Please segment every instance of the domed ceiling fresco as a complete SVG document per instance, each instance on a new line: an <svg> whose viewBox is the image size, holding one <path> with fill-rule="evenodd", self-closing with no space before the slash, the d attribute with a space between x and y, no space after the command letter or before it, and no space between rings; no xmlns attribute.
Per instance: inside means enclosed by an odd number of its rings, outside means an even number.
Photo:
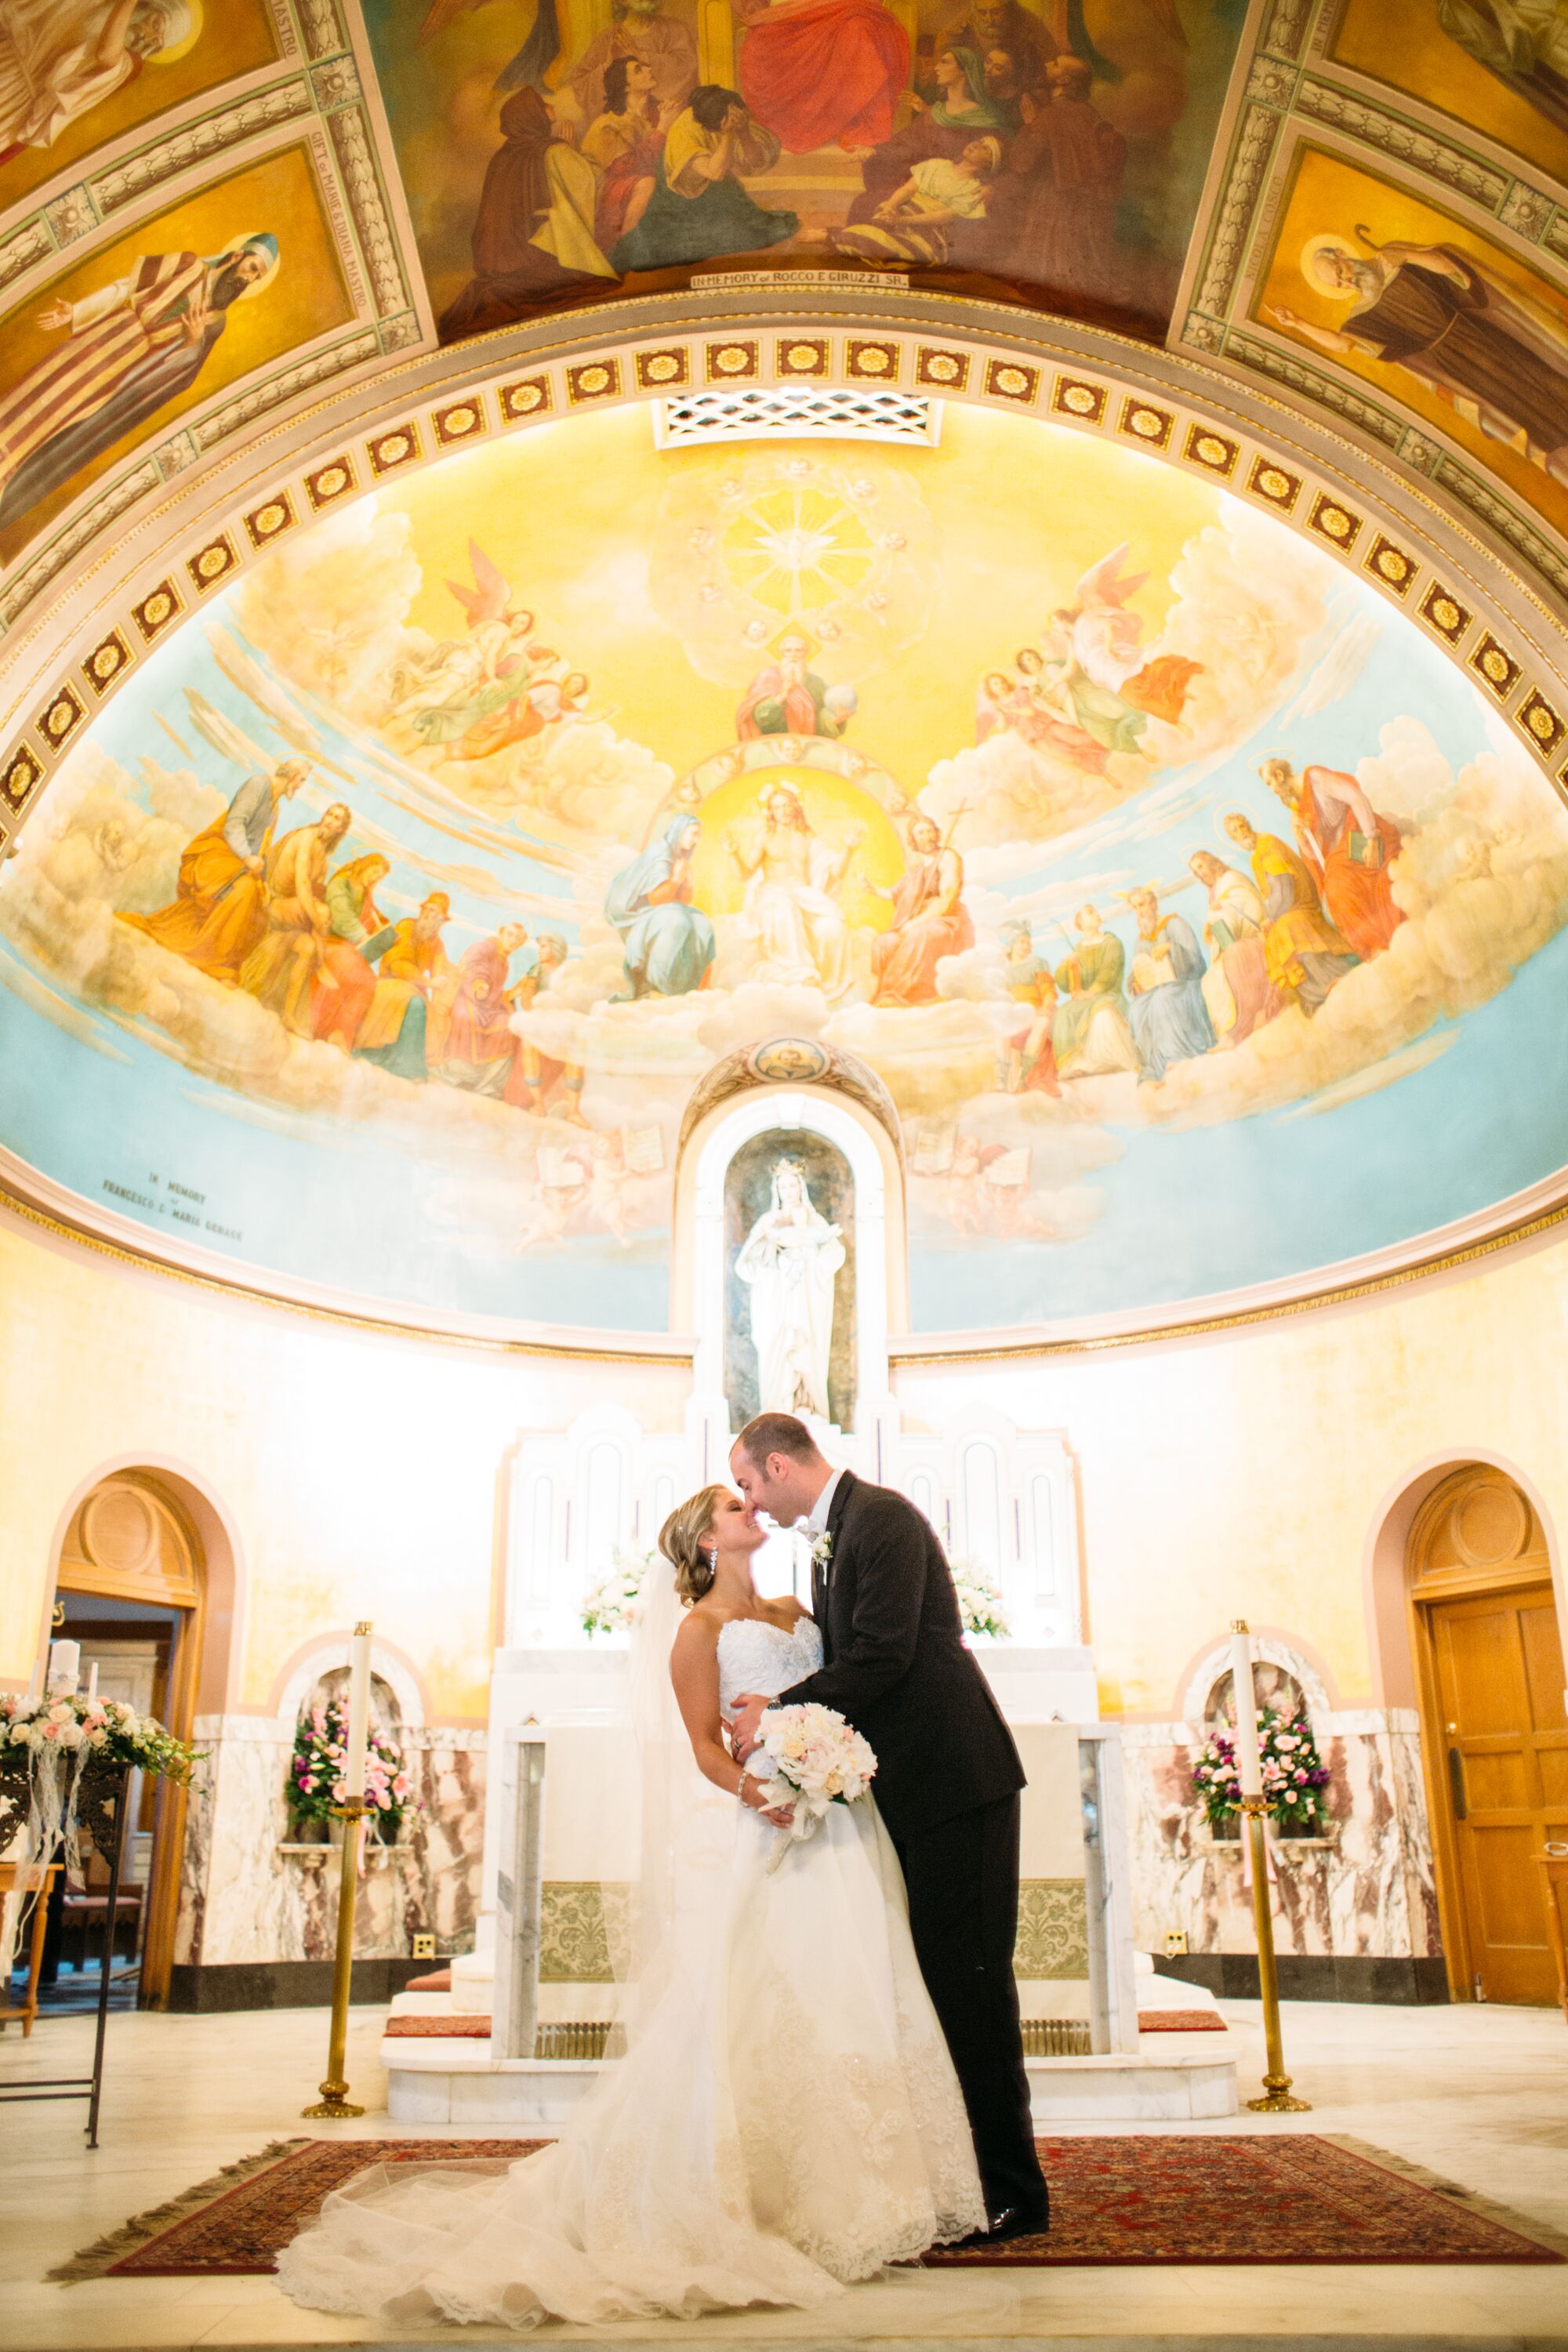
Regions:
<svg viewBox="0 0 1568 2352"><path fill-rule="evenodd" d="M0 1140L78 1200L253 1275L443 1314L654 1331L668 1327L672 1188L683 1113L705 1073L734 1049L774 1039L854 1055L886 1084L902 1125L916 1330L1035 1327L1316 1282L1541 1183L1567 1161L1568 816L1494 709L1415 625L1326 554L1212 482L1041 421L950 404L925 446L784 440L658 448L647 406L570 417L451 456L297 532L151 653L68 752L0 879Z"/></svg>
<svg viewBox="0 0 1568 2352"><path fill-rule="evenodd" d="M1105 328L1170 348L1322 422L1432 492L1554 600L1568 598L1568 41L1556 0L0 0L0 633L10 628L89 544L195 467L404 355L630 301L730 300L738 287L789 289L805 310L857 289L951 296Z"/></svg>

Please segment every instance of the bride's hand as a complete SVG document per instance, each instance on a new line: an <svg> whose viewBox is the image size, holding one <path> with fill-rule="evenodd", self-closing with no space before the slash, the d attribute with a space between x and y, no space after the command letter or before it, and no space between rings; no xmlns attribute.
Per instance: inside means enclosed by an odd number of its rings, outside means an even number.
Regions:
<svg viewBox="0 0 1568 2352"><path fill-rule="evenodd" d="M730 1736L731 1750L737 1761L743 1766L756 1748L761 1717L773 1701L767 1696L743 1693L737 1696L735 1712L730 1722Z"/></svg>
<svg viewBox="0 0 1568 2352"><path fill-rule="evenodd" d="M771 1808L761 1802L761 1785L749 1775L742 1783L739 1794L740 1802L748 1809L757 1812L763 1820L781 1828L790 1828L793 1818L792 1810L785 1808Z"/></svg>

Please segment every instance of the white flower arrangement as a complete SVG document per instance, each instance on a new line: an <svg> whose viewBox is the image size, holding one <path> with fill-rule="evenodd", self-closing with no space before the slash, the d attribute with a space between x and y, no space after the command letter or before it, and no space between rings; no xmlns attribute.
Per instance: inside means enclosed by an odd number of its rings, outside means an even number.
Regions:
<svg viewBox="0 0 1568 2352"><path fill-rule="evenodd" d="M789 1846L814 1836L832 1802L854 1803L868 1793L879 1760L868 1741L837 1711L813 1702L767 1709L760 1720L759 1743L743 1769L758 1781L769 1810L789 1811L789 1826L781 1828L765 1867L776 1870Z"/></svg>
<svg viewBox="0 0 1568 2352"><path fill-rule="evenodd" d="M581 1621L584 1633L612 1634L628 1632L637 1620L646 1581L657 1556L654 1550L638 1553L618 1547L612 1555L612 1568L587 1589L584 1596Z"/></svg>
<svg viewBox="0 0 1568 2352"><path fill-rule="evenodd" d="M831 1531L826 1529L816 1536L810 1548L809 1561L813 1570L821 1569L826 1576L830 1572L833 1551L833 1537Z"/></svg>
<svg viewBox="0 0 1568 2352"><path fill-rule="evenodd" d="M97 1768L114 1770L132 1766L147 1774L187 1784L201 1752L174 1738L160 1721L114 1699L58 1692L44 1696L0 1695L0 1793L25 1820L24 1844L15 1850L33 1864L47 1864L62 1848L68 1871L80 1871L78 1817L83 1779ZM0 1842L10 1842L14 1823L9 1814L0 1828Z"/></svg>
<svg viewBox="0 0 1568 2352"><path fill-rule="evenodd" d="M1010 1622L999 1586L986 1570L966 1558L955 1558L949 1564L958 1601L964 1634L1002 1641L1010 1637Z"/></svg>

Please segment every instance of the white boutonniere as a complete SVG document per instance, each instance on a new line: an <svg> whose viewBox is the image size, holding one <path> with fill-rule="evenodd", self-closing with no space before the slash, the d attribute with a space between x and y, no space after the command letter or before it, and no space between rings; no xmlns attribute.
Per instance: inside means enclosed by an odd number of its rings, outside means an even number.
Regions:
<svg viewBox="0 0 1568 2352"><path fill-rule="evenodd" d="M822 1571L825 1580L830 1575L833 1549L833 1538L830 1531L825 1530L813 1542L809 1557L812 1568Z"/></svg>

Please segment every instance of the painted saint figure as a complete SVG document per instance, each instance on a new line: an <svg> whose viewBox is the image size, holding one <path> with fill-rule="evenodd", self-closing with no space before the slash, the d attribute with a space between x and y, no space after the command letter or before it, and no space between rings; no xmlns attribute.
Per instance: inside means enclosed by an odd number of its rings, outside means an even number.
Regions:
<svg viewBox="0 0 1568 2352"><path fill-rule="evenodd" d="M767 211L754 201L743 182L771 170L781 152L779 138L754 121L739 93L720 84L700 84L670 127L656 171L656 186L637 225L619 238L608 259L615 273L648 270L767 248L793 237L801 225L795 211Z"/></svg>
<svg viewBox="0 0 1568 2352"><path fill-rule="evenodd" d="M147 63L190 47L202 26L188 0L0 0L0 166L30 147L48 149L69 125L132 81Z"/></svg>
<svg viewBox="0 0 1568 2352"><path fill-rule="evenodd" d="M1124 992L1125 952L1116 934L1105 932L1099 910L1092 904L1081 907L1074 919L1081 944L1058 966L1054 978L1059 998L1053 1019L1053 1042L1058 1073L1063 1079L1136 1071L1140 1062L1129 1024Z"/></svg>
<svg viewBox="0 0 1568 2352"><path fill-rule="evenodd" d="M732 15L744 31L738 54L741 90L753 116L794 154L836 145L851 152L871 149L892 135L897 104L910 76L910 48L908 32L881 0L731 0Z"/></svg>
<svg viewBox="0 0 1568 2352"><path fill-rule="evenodd" d="M661 143L652 68L630 55L613 58L604 74L604 110L594 119L582 139L582 152L601 173L595 214L595 237L602 250L608 252L623 234L635 227L654 191Z"/></svg>
<svg viewBox="0 0 1568 2352"><path fill-rule="evenodd" d="M835 1278L847 1255L838 1226L827 1223L810 1201L804 1171L796 1160L780 1160L772 1170L770 1205L751 1229L736 1260L736 1276L750 1291L752 1333L758 1363L758 1410L829 1417L828 1386L834 1316Z"/></svg>
<svg viewBox="0 0 1568 2352"><path fill-rule="evenodd" d="M801 630L786 629L773 644L773 662L754 676L739 707L736 718L737 736L743 741L772 735L841 737L858 701L852 687L830 687L808 667L816 648L811 639Z"/></svg>
<svg viewBox="0 0 1568 2352"><path fill-rule="evenodd" d="M512 1029L508 988L510 959L528 940L526 926L510 921L467 950L458 961L446 1010L446 1034L437 1074L445 1083L463 1090L496 1097L504 1097L520 1039Z"/></svg>
<svg viewBox="0 0 1568 2352"><path fill-rule="evenodd" d="M698 81L698 57L692 32L687 25L663 13L662 0L612 0L610 26L595 35L570 76L570 85L584 121L591 123L605 110L609 68L617 59L633 59L648 70L660 128L667 127L689 102Z"/></svg>
<svg viewBox="0 0 1568 2352"><path fill-rule="evenodd" d="M1367 961L1388 947L1405 915L1394 900L1389 867L1401 848L1401 832L1394 821L1376 813L1356 779L1343 772L1312 764L1298 775L1285 759L1266 760L1258 772L1294 819L1298 847L1315 870L1328 918L1360 959Z"/></svg>
<svg viewBox="0 0 1568 2352"><path fill-rule="evenodd" d="M623 868L611 884L605 901L605 919L622 933L625 971L630 997L682 995L705 984L716 952L715 932L708 916L693 905L689 866L700 837L700 821L684 814L669 820L659 841Z"/></svg>
<svg viewBox="0 0 1568 2352"><path fill-rule="evenodd" d="M1138 925L1139 943L1130 979L1130 1023L1140 1059L1142 1082L1158 1083L1173 1062L1197 1057L1211 1049L1215 1040L1202 988L1206 962L1192 928L1179 913L1162 916L1156 892L1136 887L1126 894Z"/></svg>
<svg viewBox="0 0 1568 2352"><path fill-rule="evenodd" d="M0 401L0 528L16 522L35 505L195 383L226 328L227 310L268 286L279 268L279 243L270 234L252 234L205 258L192 252L145 256L135 261L126 276L73 302L58 299L37 314L45 329L66 331L66 342L31 368Z"/></svg>
<svg viewBox="0 0 1568 2352"><path fill-rule="evenodd" d="M350 861L329 877L324 893L331 934L321 946L319 966L312 984L310 1015L314 1035L353 1052L378 983L373 962L395 943L396 929L384 922L373 894L391 871L386 857L374 854Z"/></svg>
<svg viewBox="0 0 1568 2352"><path fill-rule="evenodd" d="M232 985L267 929L266 863L281 803L300 791L310 770L308 761L286 760L270 773L247 777L222 814L190 840L180 858L175 899L152 914L122 913L118 919L216 979Z"/></svg>
<svg viewBox="0 0 1568 2352"><path fill-rule="evenodd" d="M1309 286L1329 301L1352 303L1343 331L1313 324L1285 305L1266 306L1266 315L1334 357L1363 355L1406 371L1436 394L1484 436L1510 445L1555 479L1568 484L1568 327L1555 312L1509 286L1476 258L1452 247L1390 241L1362 257L1342 237L1319 235L1303 248L1300 267Z"/></svg>
<svg viewBox="0 0 1568 2352"><path fill-rule="evenodd" d="M445 1032L436 1032L433 999L438 985L450 970L440 934L450 915L450 899L445 892L434 892L423 901L416 917L401 919L394 927L394 937L380 959L374 989L357 1033L355 1054L398 1076L417 1084L426 1081L431 1061L438 1059Z"/></svg>
<svg viewBox="0 0 1568 2352"><path fill-rule="evenodd" d="M1257 833L1247 816L1236 812L1224 819L1226 835L1249 855L1266 917L1264 939L1268 975L1274 986L1292 998L1310 1017L1322 1005L1331 991L1359 960L1324 915L1314 874L1305 860L1276 835Z"/></svg>
<svg viewBox="0 0 1568 2352"><path fill-rule="evenodd" d="M1568 130L1568 8L1562 0L1436 0L1436 18L1443 32L1561 129Z"/></svg>
<svg viewBox="0 0 1568 2352"><path fill-rule="evenodd" d="M745 879L744 912L757 938L750 976L757 981L820 986L830 998L844 994L851 981L848 932L834 896L864 835L861 826L852 827L837 851L813 832L803 803L794 788L781 783L764 791L761 835L748 840L729 831L723 844Z"/></svg>
<svg viewBox="0 0 1568 2352"><path fill-rule="evenodd" d="M332 919L327 898L329 856L351 830L351 811L342 803L329 805L317 824L293 829L273 846L266 858L267 929L242 965L238 977L240 987L279 1013L287 1027L300 1037L313 1034L312 1000L319 979L326 993L335 993L336 983L325 980L324 950L332 935Z"/></svg>
<svg viewBox="0 0 1568 2352"><path fill-rule="evenodd" d="M1265 906L1254 884L1211 852L1199 849L1189 857L1189 868L1208 894L1208 913L1203 933L1213 960L1203 980L1204 997L1220 1046L1236 1046L1284 1009L1287 999L1269 978L1264 941Z"/></svg>
<svg viewBox="0 0 1568 2352"><path fill-rule="evenodd" d="M999 1075L1004 1090L1015 1094L1040 1090L1060 1099L1052 1032L1058 992L1050 964L1035 953L1031 925L1025 919L1014 919L1001 926L1004 961L1004 979L1007 994L1025 1009L1018 1025L1006 1034L1006 1061Z"/></svg>
<svg viewBox="0 0 1568 2352"><path fill-rule="evenodd" d="M873 1003L909 1006L937 1002L937 968L942 959L961 953L974 944L973 921L963 902L963 869L961 858L930 816L918 813L910 823L911 862L897 886L889 891L872 882L868 887L893 903L893 925L872 942Z"/></svg>

